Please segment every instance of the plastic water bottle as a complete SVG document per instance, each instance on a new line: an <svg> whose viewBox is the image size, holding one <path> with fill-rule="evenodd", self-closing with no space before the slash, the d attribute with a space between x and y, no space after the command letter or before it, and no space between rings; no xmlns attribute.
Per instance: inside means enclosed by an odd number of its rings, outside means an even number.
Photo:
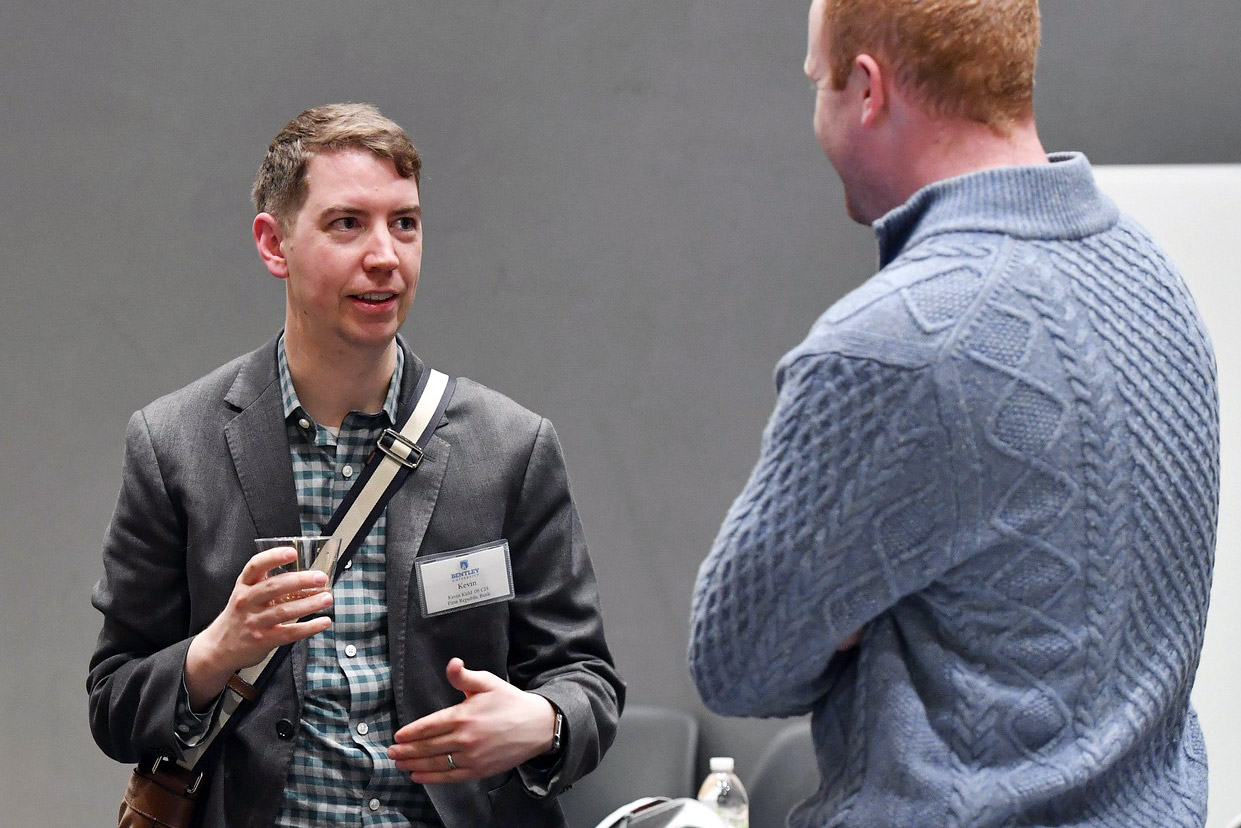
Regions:
<svg viewBox="0 0 1241 828"><path fill-rule="evenodd" d="M748 797L744 787L734 771L734 761L732 757L711 757L710 762L710 773L704 781L699 791L697 799L715 812L728 828L749 828L748 806Z"/></svg>

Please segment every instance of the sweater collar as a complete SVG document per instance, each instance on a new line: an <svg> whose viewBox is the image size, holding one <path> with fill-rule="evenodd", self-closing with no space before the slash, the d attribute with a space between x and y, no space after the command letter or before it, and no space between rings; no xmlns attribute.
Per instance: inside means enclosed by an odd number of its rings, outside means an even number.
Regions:
<svg viewBox="0 0 1241 828"><path fill-rule="evenodd" d="M1022 238L1079 239L1105 230L1117 221L1118 208L1096 188L1087 156L1076 152L1050 154L1048 165L992 168L936 182L917 191L904 203L872 224L879 243L881 269L914 243L929 235L957 231L995 232Z"/></svg>

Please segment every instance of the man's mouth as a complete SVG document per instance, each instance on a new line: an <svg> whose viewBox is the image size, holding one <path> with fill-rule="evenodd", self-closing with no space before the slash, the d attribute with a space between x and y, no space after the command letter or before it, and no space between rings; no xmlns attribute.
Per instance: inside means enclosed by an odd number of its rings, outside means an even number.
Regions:
<svg viewBox="0 0 1241 828"><path fill-rule="evenodd" d="M362 302L369 304L381 304L395 298L397 294L385 292L371 292L355 295L354 298Z"/></svg>

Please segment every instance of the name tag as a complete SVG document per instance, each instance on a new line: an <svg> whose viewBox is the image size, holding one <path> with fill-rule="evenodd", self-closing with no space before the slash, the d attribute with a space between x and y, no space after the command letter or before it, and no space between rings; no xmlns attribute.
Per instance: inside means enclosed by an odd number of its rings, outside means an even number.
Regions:
<svg viewBox="0 0 1241 828"><path fill-rule="evenodd" d="M423 617L430 617L468 608L511 599L515 594L507 539L500 540L467 549L415 559L418 591Z"/></svg>

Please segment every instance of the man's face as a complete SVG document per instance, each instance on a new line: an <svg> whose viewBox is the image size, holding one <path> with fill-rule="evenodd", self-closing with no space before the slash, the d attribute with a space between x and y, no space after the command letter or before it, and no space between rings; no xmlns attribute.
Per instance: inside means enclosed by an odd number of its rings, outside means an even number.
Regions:
<svg viewBox="0 0 1241 828"><path fill-rule="evenodd" d="M815 87L816 95L813 125L815 136L831 160L840 130L833 131L833 123L840 120L834 116L834 110L839 108L839 92L833 89L830 77L830 67L823 24L824 0L813 0L809 14L807 55L805 61L804 71Z"/></svg>
<svg viewBox="0 0 1241 828"><path fill-rule="evenodd" d="M400 177L392 163L362 149L349 149L313 156L307 164L307 197L279 241L287 266L286 278L287 293L286 334L326 355L382 349L391 343L407 314L419 279L422 250L422 222L418 188L413 178Z"/></svg>
<svg viewBox="0 0 1241 828"><path fill-rule="evenodd" d="M858 117L856 103L849 87L839 90L833 88L824 22L824 0L813 0L809 14L807 54L804 71L815 87L816 97L813 123L815 136L844 185L847 213L856 221L867 223L858 205L857 179L859 163L855 157L856 143L851 127Z"/></svg>

